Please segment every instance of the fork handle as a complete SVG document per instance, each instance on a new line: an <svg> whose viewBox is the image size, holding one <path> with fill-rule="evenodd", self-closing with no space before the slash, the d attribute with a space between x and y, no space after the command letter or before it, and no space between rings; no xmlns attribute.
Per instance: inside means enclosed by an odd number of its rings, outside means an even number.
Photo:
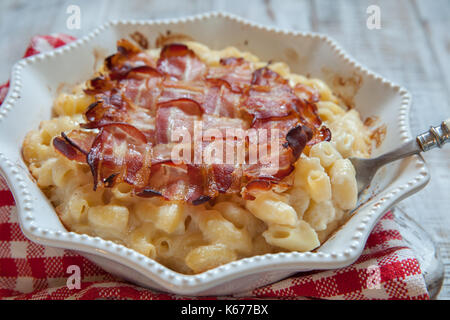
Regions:
<svg viewBox="0 0 450 320"><path fill-rule="evenodd" d="M429 131L422 134L418 135L416 139L412 139L401 146L395 149L376 158L378 166L382 166L383 165L391 162L397 160L416 154L427 151L436 147L440 148L446 143L450 140L450 119L446 119L448 120L442 122L441 125L434 127L432 126Z"/></svg>
<svg viewBox="0 0 450 320"><path fill-rule="evenodd" d="M443 121L440 125L435 127L431 126L430 130L424 133L417 136L416 140L420 147L424 152L437 147L441 148L442 146L450 140L450 119L446 119L448 120Z"/></svg>
<svg viewBox="0 0 450 320"><path fill-rule="evenodd" d="M421 147L416 139L412 139L405 143L399 147L376 158L376 168L380 167L388 163L411 156L415 154L422 152L422 148Z"/></svg>

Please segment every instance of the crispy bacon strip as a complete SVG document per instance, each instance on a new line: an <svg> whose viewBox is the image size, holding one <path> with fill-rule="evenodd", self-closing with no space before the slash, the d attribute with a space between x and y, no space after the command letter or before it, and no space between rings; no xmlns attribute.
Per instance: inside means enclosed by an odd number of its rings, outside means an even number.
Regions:
<svg viewBox="0 0 450 320"><path fill-rule="evenodd" d="M263 119L258 119L252 124L252 128L257 129L265 129L267 132L269 139L273 129L277 129L279 133L279 138L285 139L290 129L295 127L302 122L297 114L289 114L291 115L280 117L274 117Z"/></svg>
<svg viewBox="0 0 450 320"><path fill-rule="evenodd" d="M190 99L195 101L200 104L204 98L204 93L203 82L192 82L180 81L165 79L162 85L161 95L158 100L158 103L162 103L167 102L172 100L185 99Z"/></svg>
<svg viewBox="0 0 450 320"><path fill-rule="evenodd" d="M255 196L260 192L263 192L273 190L276 192L280 193L288 190L291 185L290 183L274 181L272 180L262 178L260 179L255 179L251 181L243 188L241 193L243 198L246 200L255 200Z"/></svg>
<svg viewBox="0 0 450 320"><path fill-rule="evenodd" d="M134 68L127 74L125 78L121 79L118 84L124 97L134 105L138 107L146 109L153 115L156 113L156 105L161 94L162 89L163 75L153 68L148 66L143 66Z"/></svg>
<svg viewBox="0 0 450 320"><path fill-rule="evenodd" d="M87 82L87 88L83 90L86 94L93 95L101 93L105 93L109 92L113 90L116 84L115 82L110 80L108 76L102 75L101 75L92 79Z"/></svg>
<svg viewBox="0 0 450 320"><path fill-rule="evenodd" d="M91 148L96 135L94 132L88 132L80 130L73 130L66 134L63 132L61 133L61 137L57 137L53 139L53 145L56 150L63 155L69 159L74 160L78 162L86 162L86 157L89 152Z"/></svg>
<svg viewBox="0 0 450 320"><path fill-rule="evenodd" d="M298 159L309 140L310 141L312 137L312 131L306 126L299 125L291 129L290 129L286 136L287 143L292 150L295 159Z"/></svg>
<svg viewBox="0 0 450 320"><path fill-rule="evenodd" d="M317 111L317 106L313 103L318 100L318 92L314 89L301 84L296 86L294 90L288 85L288 81L275 72L266 67L257 70L253 73L252 86L249 92L249 97L245 103L246 111L253 115L255 120L276 117L285 117L296 113L303 126L308 127L312 132L312 137L307 144L311 146L322 141L330 141L331 137L331 131L323 126ZM300 97L295 94L300 92Z"/></svg>
<svg viewBox="0 0 450 320"><path fill-rule="evenodd" d="M258 153L258 163L247 165L243 172L250 181L244 190L251 190L247 186L252 186L251 182L254 180L266 179L265 185L270 181L277 182L288 176L294 169L294 164L312 136L310 128L301 124L300 119L295 113L284 117L256 120L251 127L259 130L265 129L267 133L267 140L264 145L259 138ZM278 131L278 145L272 143L272 135Z"/></svg>
<svg viewBox="0 0 450 320"><path fill-rule="evenodd" d="M304 126L306 126L310 128L312 132L312 138L309 140L308 145L311 146L322 141L331 141L331 131L323 125L321 120L318 114L317 108L315 104L307 102L299 110L301 122Z"/></svg>
<svg viewBox="0 0 450 320"><path fill-rule="evenodd" d="M205 82L205 90L203 99L202 103L202 107L205 113L220 116L235 118L239 118L239 108L241 101L241 94L234 92L232 87L227 81L220 79L207 79Z"/></svg>
<svg viewBox="0 0 450 320"><path fill-rule="evenodd" d="M189 49L186 45L173 43L174 44L165 45L161 51L160 57L157 63L157 67L159 71L172 77L178 80L190 81L195 80L202 79L207 71L206 65L197 57L193 51Z"/></svg>
<svg viewBox="0 0 450 320"><path fill-rule="evenodd" d="M151 150L144 134L134 127L128 124L122 123L111 123L102 126L98 134L93 142L92 147L87 156L87 160L94 178L94 191L100 184L108 187L117 182L123 181L138 188L142 188L146 186L150 172L151 160Z"/></svg>
<svg viewBox="0 0 450 320"><path fill-rule="evenodd" d="M149 143L154 144L155 128L155 118L148 109L143 108L136 106L128 101L126 98L119 93L114 92L110 96L98 95L99 100L98 100L89 106L85 114L87 122L81 125L84 129L91 129L98 128L111 123L127 123L134 126L142 132L146 137Z"/></svg>
<svg viewBox="0 0 450 320"><path fill-rule="evenodd" d="M70 160L74 160L79 162L83 162L83 158L85 161L85 155L76 148L70 143L63 138L61 137L55 137L53 140L53 146L59 153L63 155Z"/></svg>
<svg viewBox="0 0 450 320"><path fill-rule="evenodd" d="M194 134L194 121L199 120L202 113L202 110L199 104L193 100L187 99L178 99L160 104L156 116L156 143L162 143L177 142L172 140L172 135L177 130L183 135L189 134L192 138Z"/></svg>
<svg viewBox="0 0 450 320"><path fill-rule="evenodd" d="M246 141L220 140L219 139L212 141L203 141L203 154L206 159L204 159L203 170L205 185L203 193L213 198L222 193L232 194L240 192L242 186L243 172L243 166L246 159L247 158L245 146L240 145ZM227 149L232 148L235 151L233 159L228 159ZM239 153L243 151L241 160L239 157ZM212 154L216 152L220 152L217 154Z"/></svg>
<svg viewBox="0 0 450 320"><path fill-rule="evenodd" d="M195 101L200 104L204 112L204 113L230 117L237 117L240 103L240 95L232 91L230 86L226 81L218 79L208 79L202 82L198 81L192 82L170 80L166 79L162 84L162 90L158 102L161 103L173 100L184 99L190 99Z"/></svg>
<svg viewBox="0 0 450 320"><path fill-rule="evenodd" d="M265 150L262 154L260 151L257 163L253 164L249 164L244 167L244 174L249 181L260 178L269 179L275 181L279 181L288 176L294 169L294 163L296 160L292 150L282 145L274 146L273 147L269 144L258 145L258 151Z"/></svg>
<svg viewBox="0 0 450 320"><path fill-rule="evenodd" d="M53 145L58 152L74 161L87 162L94 178L94 190L99 186L110 187L120 182L131 184L136 195L144 197L160 196L166 199L183 201L196 205L204 203L222 194L241 193L245 199L253 199L257 192L267 190L283 191L290 186L289 177L296 161L306 147L331 138L331 133L322 123L315 104L320 98L316 89L300 84L292 88L287 80L267 67L254 70L253 64L241 58L232 57L221 59L219 65L209 68L185 44L171 44L164 46L157 61L128 40L119 40L118 51L105 60L106 72L89 81L85 93L95 96L95 102L89 106L85 113L86 122L80 126L87 130L74 130L53 139ZM200 146L195 146L193 141L184 142L171 136L178 128L193 138L195 120L201 120L203 133L219 132L218 136L204 136ZM250 163L250 155L255 145L248 136L253 130L267 130L267 137L257 143L258 162ZM195 148L209 152L210 162L198 164L185 161L194 159ZM238 152L243 150L241 157L242 162L228 163L225 155L229 147ZM229 129L236 129L244 135L244 140L226 140ZM175 162L173 151L175 146L187 147L182 151L190 153ZM271 145L272 139L279 142Z"/></svg>
<svg viewBox="0 0 450 320"><path fill-rule="evenodd" d="M233 132L233 130L237 130L242 129L244 132L248 128L248 124L245 120L238 118L233 118L216 116L214 115L204 114L202 118L202 128L204 132L209 130L212 131L212 130L220 132L223 139L227 136L227 131Z"/></svg>
<svg viewBox="0 0 450 320"><path fill-rule="evenodd" d="M218 79L224 81L228 83L232 91L238 93L242 93L246 91L246 89L250 87L253 74L253 68L252 64L241 57L238 58L234 57L230 57L226 58L222 58L220 61L220 66L210 68L206 79Z"/></svg>
<svg viewBox="0 0 450 320"><path fill-rule="evenodd" d="M283 117L296 112L301 108L302 101L297 97L292 89L289 85L286 79L282 78L280 75L266 67L257 70L253 73L252 84L247 94L247 97L242 106L243 109L252 116L255 120L276 117Z"/></svg>
<svg viewBox="0 0 450 320"><path fill-rule="evenodd" d="M301 99L311 103L315 103L319 101L320 96L318 90L309 86L300 83L295 85L294 90L295 94Z"/></svg>
<svg viewBox="0 0 450 320"><path fill-rule="evenodd" d="M175 200L188 202L194 204L200 204L201 200L205 200L205 196L203 193L203 175L200 167L193 165L176 165L170 162L166 162L162 163L156 164L151 167L151 174L148 183L141 191L136 194L139 196L146 197L161 196L168 200Z"/></svg>
<svg viewBox="0 0 450 320"><path fill-rule="evenodd" d="M279 74L272 70L267 67L263 67L254 71L252 75L252 82L251 80L252 85L263 86L270 86L276 84L283 85L287 85L288 81L280 76Z"/></svg>
<svg viewBox="0 0 450 320"><path fill-rule="evenodd" d="M155 61L152 60L151 57L144 52L138 47L131 42L125 39L122 39L117 42L117 48L118 52L110 56L105 60L105 64L109 72L110 79L115 80L120 79L127 75L133 68L145 66L155 67Z"/></svg>
<svg viewBox="0 0 450 320"><path fill-rule="evenodd" d="M218 193L234 193L240 189L240 176L242 171L240 167L227 164L221 165L214 164L209 167L209 177L210 177L208 186L209 190L217 190Z"/></svg>
<svg viewBox="0 0 450 320"><path fill-rule="evenodd" d="M258 192L264 191L268 191L272 189L273 184L274 183L269 180L259 179L255 179L247 183L247 184L243 189L242 195L244 199L249 200L255 200L255 198L254 194Z"/></svg>
<svg viewBox="0 0 450 320"><path fill-rule="evenodd" d="M96 96L96 101L105 101L116 107L124 107L126 103L148 110L150 114L154 115L157 101L161 93L161 84L164 77L154 69L147 66L134 68L121 79L117 81L112 80L107 76L103 75L95 78L90 81L85 92Z"/></svg>

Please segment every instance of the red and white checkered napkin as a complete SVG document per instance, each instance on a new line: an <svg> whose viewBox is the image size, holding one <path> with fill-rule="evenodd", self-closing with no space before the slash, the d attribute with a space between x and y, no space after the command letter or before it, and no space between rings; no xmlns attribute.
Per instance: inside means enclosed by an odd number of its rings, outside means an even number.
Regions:
<svg viewBox="0 0 450 320"><path fill-rule="evenodd" d="M93 299L102 298L125 299L189 299L193 298L155 292L127 283L109 274L83 257L71 251L41 246L30 241L21 232L16 215L14 199L4 180L0 176L0 298L9 299ZM351 266L337 270L300 273L282 281L235 296L218 298L240 298L299 299L306 297L329 299L429 299L424 280L419 264L411 249L406 246L390 211L378 223L371 234L361 257ZM63 35L34 37L30 46L27 50L27 54L32 54L65 44L74 38ZM81 273L81 289L73 289L66 284L73 272L66 273L71 265L79 266ZM2 87L0 87L0 103L2 102L1 95Z"/></svg>
<svg viewBox="0 0 450 320"><path fill-rule="evenodd" d="M75 38L69 35L57 33L58 34L47 35L43 35L35 36L31 39L23 57L25 58L36 54L54 49L64 45L70 42L75 40ZM9 80L7 83L0 85L0 105L1 105L7 94L9 86Z"/></svg>

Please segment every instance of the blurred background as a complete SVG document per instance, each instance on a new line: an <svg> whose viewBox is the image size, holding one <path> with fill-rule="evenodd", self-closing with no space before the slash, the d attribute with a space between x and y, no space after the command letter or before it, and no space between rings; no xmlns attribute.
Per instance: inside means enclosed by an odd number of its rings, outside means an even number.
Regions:
<svg viewBox="0 0 450 320"><path fill-rule="evenodd" d="M173 18L211 11L225 11L262 24L300 31L313 31L327 34L335 39L357 60L372 70L405 87L411 92L413 99L410 121L413 135L427 131L430 125L437 125L443 120L450 117L450 18L450 0L379 0L278 0L141 0L90 0L74 1L42 0L38 1L16 0L1 0L0 8L0 83L6 82L13 64L22 56L30 38L37 34L66 33L77 37L85 35L95 27L109 20L118 19L154 19ZM412 217L429 232L439 246L446 269L446 278L439 298L450 299L450 144L441 149L423 154L431 173L431 181L425 189L400 203L397 207ZM79 8L79 21L73 20L73 15Z"/></svg>

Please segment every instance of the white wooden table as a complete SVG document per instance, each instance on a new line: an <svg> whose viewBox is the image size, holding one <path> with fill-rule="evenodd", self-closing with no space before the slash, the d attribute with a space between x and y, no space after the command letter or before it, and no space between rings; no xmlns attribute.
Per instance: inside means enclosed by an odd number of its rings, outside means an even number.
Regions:
<svg viewBox="0 0 450 320"><path fill-rule="evenodd" d="M12 65L23 53L29 39L36 34L48 34L54 32L63 32L78 36L84 35L98 25L110 19L144 19L177 17L215 10L223 10L263 24L296 30L314 31L328 34L335 39L360 62L391 80L408 88L414 97L410 121L413 133L420 133L450 117L450 18L450 1L446 0L378 0L320 0L314 1L276 0L182 0L178 1L166 0L141 1L103 0L64 1L48 0L35 1L19 0L1 0L0 8L0 82L7 80ZM450 145L441 150L425 153L424 157L429 166L432 178L425 189L400 203L398 207L416 220L432 237L440 249L446 270L446 275L439 299L450 299ZM68 30L66 25L68 5L77 4L81 10L81 28L77 30ZM369 15L366 11L369 5L378 5L380 9L381 28L370 30L365 26Z"/></svg>

